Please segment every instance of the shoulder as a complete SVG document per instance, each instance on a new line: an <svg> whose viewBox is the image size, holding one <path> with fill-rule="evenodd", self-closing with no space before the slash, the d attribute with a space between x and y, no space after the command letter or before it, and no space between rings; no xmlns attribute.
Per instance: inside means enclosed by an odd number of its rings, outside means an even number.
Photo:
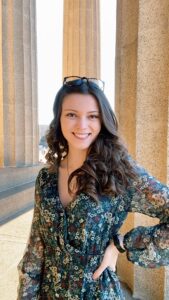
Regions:
<svg viewBox="0 0 169 300"><path fill-rule="evenodd" d="M52 170L51 169L50 167L46 166L41 169L40 170L37 176L36 181L39 185L41 187L45 186L49 181L54 180L56 179L57 175L57 170L56 168Z"/></svg>

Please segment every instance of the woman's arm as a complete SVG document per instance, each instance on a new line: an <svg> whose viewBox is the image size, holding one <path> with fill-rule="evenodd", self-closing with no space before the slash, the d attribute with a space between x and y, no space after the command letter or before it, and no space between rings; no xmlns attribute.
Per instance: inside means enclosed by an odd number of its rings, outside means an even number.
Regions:
<svg viewBox="0 0 169 300"><path fill-rule="evenodd" d="M128 195L129 211L134 212L138 212L149 216L158 218L160 222L158 225L145 227L141 226L135 228L128 232L124 237L123 243L125 248L127 251L127 256L130 261L144 267L152 268L165 265L169 265L169 188L157 180L152 176L148 174L145 170L137 166L138 180L132 183L132 184L128 191Z"/></svg>
<svg viewBox="0 0 169 300"><path fill-rule="evenodd" d="M39 299L39 293L42 273L43 263L43 257L44 259L43 253L44 247L40 232L40 210L41 192L39 182L39 174L35 184L35 202L33 218L32 222L30 235L24 255L18 266L19 275L19 279L18 294L17 300L24 300L22 299L29 300L27 299L35 300Z"/></svg>

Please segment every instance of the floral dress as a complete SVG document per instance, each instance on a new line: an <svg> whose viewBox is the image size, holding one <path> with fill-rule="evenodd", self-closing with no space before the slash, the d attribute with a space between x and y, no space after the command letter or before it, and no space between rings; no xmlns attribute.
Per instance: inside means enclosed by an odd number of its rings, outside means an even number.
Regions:
<svg viewBox="0 0 169 300"><path fill-rule="evenodd" d="M85 194L81 194L65 208L63 207L58 194L58 174L49 172L47 168L41 169L36 179L35 192L35 205L30 237L23 257L18 266L19 274L18 300L33 300L37 299L51 300L55 299L64 300L122 300L124 298L117 275L110 267L106 268L98 280L93 280L92 275L102 261L105 250L113 236L118 232L127 216L128 212L137 212L145 214L152 217L157 217L160 221L158 225L146 227L140 226L133 229L124 235L124 243L128 260L143 267L153 268L166 265L169 265L169 188L162 184L140 167L136 166L137 172L139 175L137 181L132 180L130 185L125 194L115 197L101 196L99 203L94 202L91 197Z"/></svg>

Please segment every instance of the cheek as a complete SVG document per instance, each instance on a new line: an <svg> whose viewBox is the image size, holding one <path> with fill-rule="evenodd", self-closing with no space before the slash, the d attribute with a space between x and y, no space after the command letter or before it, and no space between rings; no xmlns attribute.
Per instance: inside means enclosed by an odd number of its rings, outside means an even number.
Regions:
<svg viewBox="0 0 169 300"><path fill-rule="evenodd" d="M66 128L67 126L67 119L62 116L61 115L60 122L61 128Z"/></svg>
<svg viewBox="0 0 169 300"><path fill-rule="evenodd" d="M101 129L101 122L99 120L98 123L96 125L96 131L99 133Z"/></svg>
<svg viewBox="0 0 169 300"><path fill-rule="evenodd" d="M63 135L65 136L65 134L67 131L67 126L64 120L61 118L60 121L61 130Z"/></svg>
<svg viewBox="0 0 169 300"><path fill-rule="evenodd" d="M73 129L74 125L74 123L71 119L71 121L67 119L62 119L62 117L60 121L61 129L62 133L64 136L70 134Z"/></svg>

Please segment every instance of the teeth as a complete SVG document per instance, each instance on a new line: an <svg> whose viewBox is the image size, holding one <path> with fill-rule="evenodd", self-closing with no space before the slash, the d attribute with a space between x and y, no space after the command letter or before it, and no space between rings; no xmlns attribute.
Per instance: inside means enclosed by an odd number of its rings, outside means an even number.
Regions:
<svg viewBox="0 0 169 300"><path fill-rule="evenodd" d="M89 136L89 133L74 133L75 136L81 138L85 138Z"/></svg>

